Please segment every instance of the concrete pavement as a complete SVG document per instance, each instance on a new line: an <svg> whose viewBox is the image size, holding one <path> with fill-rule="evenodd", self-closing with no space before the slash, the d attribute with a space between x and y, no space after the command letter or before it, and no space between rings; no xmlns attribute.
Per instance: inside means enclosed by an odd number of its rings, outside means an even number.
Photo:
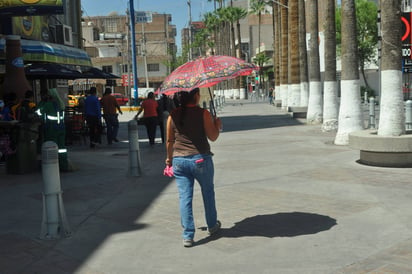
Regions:
<svg viewBox="0 0 412 274"><path fill-rule="evenodd" d="M88 273L336 273L412 273L412 169L379 168L357 164L360 152L344 146L333 146L334 133L322 133L319 126L304 125L304 120L293 119L281 110L263 102L238 101L228 101L219 114L223 121L223 131L217 141L212 144L215 166L215 185L218 215L222 223L222 231L212 238L207 236L199 187L195 187L194 212L197 228L194 248L184 248L182 244L177 190L173 180L162 175L165 152L164 146L159 142L153 149L149 146L144 128L139 126L140 143L143 173L140 177L127 177L128 154L127 123L135 113L124 113L119 137L123 142L90 150L86 144L77 143L69 148L69 156L77 171L61 174L64 206L72 232L71 237L54 240L42 240L38 239L42 218L42 177L40 172L24 175L6 175L4 166L0 168L0 273Z"/></svg>

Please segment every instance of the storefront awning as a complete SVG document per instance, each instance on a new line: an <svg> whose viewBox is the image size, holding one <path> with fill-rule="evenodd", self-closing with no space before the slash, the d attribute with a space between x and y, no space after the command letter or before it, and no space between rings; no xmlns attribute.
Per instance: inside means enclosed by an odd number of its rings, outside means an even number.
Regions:
<svg viewBox="0 0 412 274"><path fill-rule="evenodd" d="M58 44L51 43L40 41L30 40L26 40L22 39L21 44L24 62L46 62L63 64L79 66L92 66L90 58L87 53L83 50ZM5 39L0 39L0 60L5 60Z"/></svg>

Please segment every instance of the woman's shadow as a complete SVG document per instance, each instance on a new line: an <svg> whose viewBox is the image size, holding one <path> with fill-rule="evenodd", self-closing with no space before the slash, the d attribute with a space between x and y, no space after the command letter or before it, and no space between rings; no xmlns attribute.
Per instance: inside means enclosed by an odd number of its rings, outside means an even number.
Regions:
<svg viewBox="0 0 412 274"><path fill-rule="evenodd" d="M246 218L240 222L236 222L234 226L230 228L223 228L216 234L200 240L196 242L196 245L200 245L224 237L228 238L251 237L266 237L270 238L279 237L291 237L303 235L314 234L319 232L328 230L337 224L336 220L328 216L310 213L298 212L290 212L288 213L281 213L262 215L258 215ZM201 230L206 230L206 228L202 226Z"/></svg>

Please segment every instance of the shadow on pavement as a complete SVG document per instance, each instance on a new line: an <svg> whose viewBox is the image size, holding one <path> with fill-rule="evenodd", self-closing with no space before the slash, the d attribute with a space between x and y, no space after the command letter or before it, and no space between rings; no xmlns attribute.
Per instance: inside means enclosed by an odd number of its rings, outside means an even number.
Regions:
<svg viewBox="0 0 412 274"><path fill-rule="evenodd" d="M291 126L300 125L304 124L299 121L290 117L289 115L285 114L278 114L276 115L260 115L238 116L233 116L221 117L222 122L223 126L223 132L250 130L269 128Z"/></svg>
<svg viewBox="0 0 412 274"><path fill-rule="evenodd" d="M314 234L331 229L331 228L337 224L336 220L328 216L311 213L297 212L289 212L285 213L281 213L262 215L258 215L246 218L238 222L231 228L223 228L216 234L195 243L199 245L225 237L226 238L253 237L265 237L269 238L280 237L294 237L302 235ZM200 228L204 230L207 228Z"/></svg>

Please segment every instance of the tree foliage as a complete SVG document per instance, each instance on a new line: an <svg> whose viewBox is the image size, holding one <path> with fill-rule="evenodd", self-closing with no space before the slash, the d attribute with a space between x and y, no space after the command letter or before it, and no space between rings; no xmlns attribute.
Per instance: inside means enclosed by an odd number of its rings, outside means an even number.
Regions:
<svg viewBox="0 0 412 274"><path fill-rule="evenodd" d="M377 56L376 51L378 39L377 18L377 7L375 3L367 0L355 0L356 7L357 29L356 35L358 42L358 47L359 63L361 70L365 67L365 65L376 61ZM336 14L336 35L337 41L338 53L340 53L341 39L341 7L338 7Z"/></svg>

